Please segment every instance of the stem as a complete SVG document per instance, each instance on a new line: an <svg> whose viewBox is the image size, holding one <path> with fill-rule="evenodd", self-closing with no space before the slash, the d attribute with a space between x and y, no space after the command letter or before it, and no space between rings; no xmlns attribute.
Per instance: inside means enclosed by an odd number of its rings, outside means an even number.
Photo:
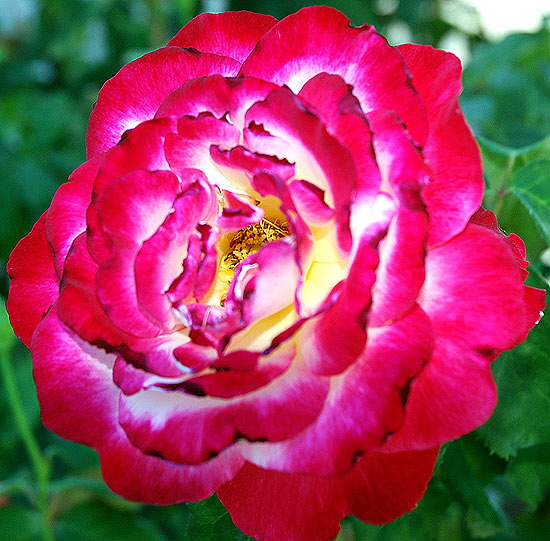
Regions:
<svg viewBox="0 0 550 541"><path fill-rule="evenodd" d="M1 347L0 352L0 368L5 384L6 394L15 422L28 455L35 474L37 485L37 508L42 518L43 530L42 541L54 541L53 525L50 520L49 512L48 491L50 472L49 464L43 456L25 413L12 366L8 353L11 348Z"/></svg>
<svg viewBox="0 0 550 541"><path fill-rule="evenodd" d="M496 195L496 201L493 209L494 213L498 216L502 206L505 198L508 193L508 185L510 181L511 175L515 162L517 155L514 153L509 156L501 185Z"/></svg>

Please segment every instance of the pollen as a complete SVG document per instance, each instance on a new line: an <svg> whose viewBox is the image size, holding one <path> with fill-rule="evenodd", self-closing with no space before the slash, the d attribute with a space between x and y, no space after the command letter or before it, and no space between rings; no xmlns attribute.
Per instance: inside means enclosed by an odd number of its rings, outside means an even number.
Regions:
<svg viewBox="0 0 550 541"><path fill-rule="evenodd" d="M229 250L223 258L221 264L222 268L226 269L233 270L248 256L259 251L261 247L269 242L281 239L289 234L287 223L280 223L264 218L258 223L250 225L236 232L229 242Z"/></svg>

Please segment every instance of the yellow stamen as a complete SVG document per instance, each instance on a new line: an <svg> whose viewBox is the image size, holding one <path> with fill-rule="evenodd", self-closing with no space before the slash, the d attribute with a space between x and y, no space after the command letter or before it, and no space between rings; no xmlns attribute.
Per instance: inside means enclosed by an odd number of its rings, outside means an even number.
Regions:
<svg viewBox="0 0 550 541"><path fill-rule="evenodd" d="M226 277L226 282L229 285L233 276L235 268L245 259L250 255L259 251L263 246L269 242L282 239L290 233L287 224L264 218L258 223L250 225L241 229L235 233L229 241L229 248L225 255L221 259L218 274L220 277ZM224 306L227 290L221 296L220 305Z"/></svg>
<svg viewBox="0 0 550 541"><path fill-rule="evenodd" d="M221 266L224 269L234 270L239 264L243 260L250 255L259 251L261 247L269 242L280 239L288 235L289 231L286 223L282 224L264 218L259 223L250 225L236 232L229 242L229 250L222 259Z"/></svg>

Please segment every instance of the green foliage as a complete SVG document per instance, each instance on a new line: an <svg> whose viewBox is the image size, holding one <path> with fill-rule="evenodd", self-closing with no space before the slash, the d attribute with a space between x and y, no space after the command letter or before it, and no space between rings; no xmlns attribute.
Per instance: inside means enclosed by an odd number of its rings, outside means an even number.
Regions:
<svg viewBox="0 0 550 541"><path fill-rule="evenodd" d="M133 541L142 539L149 541L167 541L168 539L162 532L159 525L131 511L124 511L111 507L100 500L91 500L73 506L64 513L57 523L56 528L56 538L60 541L72 541L76 539L80 541L96 541L100 539L108 539L114 541Z"/></svg>
<svg viewBox="0 0 550 541"><path fill-rule="evenodd" d="M190 517L186 540L195 541L208 540L215 541L245 541L251 538L241 533L233 524L229 514L216 497L212 497L202 502L198 502L188 506Z"/></svg>
<svg viewBox="0 0 550 541"><path fill-rule="evenodd" d="M0 532L3 539L14 541L33 541L39 538L40 532L40 522L31 510L26 506L19 504L16 504L4 507L0 507Z"/></svg>
<svg viewBox="0 0 550 541"><path fill-rule="evenodd" d="M519 450L527 446L542 444L550 442L550 392L550 372L548 365L548 336L550 336L550 318L545 316L531 333L529 339L514 349L502 354L494 364L494 375L499 391L499 402L493 416L478 432L492 451L505 458L516 456Z"/></svg>
<svg viewBox="0 0 550 541"><path fill-rule="evenodd" d="M537 508L548 494L548 489L550 485L550 439L547 437L544 443L536 444L520 448L515 456L510 462L506 473L521 499L527 504L533 508Z"/></svg>
<svg viewBox="0 0 550 541"><path fill-rule="evenodd" d="M448 32L457 28L442 17L442 0L406 0L394 1L336 0L330 0L323 2L296 0L288 0L279 3L268 0L230 0L229 5L232 10L244 9L272 15L279 19L306 6L317 5L321 3L340 10L348 16L352 24L357 25L367 24L374 25L382 35L392 34L392 29L401 28L403 35L410 36L410 40L419 43L438 45ZM473 41L477 40L477 36L468 34L467 38Z"/></svg>
<svg viewBox="0 0 550 541"><path fill-rule="evenodd" d="M476 135L482 135L491 140L510 147L522 147L536 142L547 136L550 120L550 27L544 26L537 34L514 34L495 44L482 43L474 49L472 58L464 75L464 85L465 89L461 102L470 123Z"/></svg>
<svg viewBox="0 0 550 541"><path fill-rule="evenodd" d="M547 244L550 244L550 199L547 197L550 189L550 160L538 160L530 163L518 171L513 177L510 184L510 191L520 200L531 215L535 223L539 228Z"/></svg>
<svg viewBox="0 0 550 541"><path fill-rule="evenodd" d="M481 137L478 138L482 156L487 188L485 196L485 206L495 211L499 219L500 226L506 231L512 231L521 236L526 244L528 260L536 264L541 254L550 244L550 213L548 208L550 199L549 167L550 149L550 135L537 143L517 149L504 146Z"/></svg>
<svg viewBox="0 0 550 541"><path fill-rule="evenodd" d="M7 277L2 274L9 252L48 205L56 188L83 159L86 121L101 84L129 60L166 42L199 8L195 0L43 0L25 0L30 9L26 19L0 20L0 177L5 193L0 202L0 294L7 294ZM531 333L527 341L496 360L493 366L500 401L490 421L472 434L445 445L429 488L416 510L385 526L372 526L347 516L337 541L474 541L528 541L547 538L550 530L550 386L549 345L550 321L548 313ZM96 453L86 447L62 440L41 427L29 353L13 337L3 306L0 315L0 355L9 362L23 413L35 444L25 439L14 418L5 378L0 383L0 540L28 541L48 538L44 533L50 523L57 540L162 541L242 541L249 539L235 528L228 514L215 496L203 502L160 507L130 503L111 493L102 481ZM481 148L487 186L485 206L495 211L503 230L519 234L526 243L533 286L547 287L550 270L546 265L550 235L550 30L545 26L535 34L513 35L496 44L485 43L476 35L466 35L474 53L464 75L464 92L461 101ZM435 0L383 2L333 0L329 4L346 12L354 24L369 23L388 35L396 25L406 25L413 41L437 45L454 26L442 17L441 2ZM233 0L230 7L270 13L280 17L305 5L298 0L278 4L265 0ZM29 447L35 445L40 454L31 461ZM45 485L46 508L40 498Z"/></svg>

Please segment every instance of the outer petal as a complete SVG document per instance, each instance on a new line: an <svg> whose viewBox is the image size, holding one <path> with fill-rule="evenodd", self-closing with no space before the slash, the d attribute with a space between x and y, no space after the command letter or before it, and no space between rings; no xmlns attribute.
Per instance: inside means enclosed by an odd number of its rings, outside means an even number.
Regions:
<svg viewBox="0 0 550 541"><path fill-rule="evenodd" d="M232 478L243 462L234 449L197 467L180 466L155 457L145 455L134 448L126 438L118 422L118 390L112 381L111 371L112 357L97 348L76 342L59 321L54 308L39 326L32 343L35 380L42 409L42 418L45 425L63 437L96 448L101 458L104 479L114 491L128 499L157 504L164 504L202 499L210 495L222 483Z"/></svg>
<svg viewBox="0 0 550 541"><path fill-rule="evenodd" d="M100 159L96 158L84 163L71 174L68 182L60 186L54 196L46 217L47 238L53 249L56 268L59 277L61 278L65 259L74 239L86 229L86 210L90 202L93 183L99 167Z"/></svg>
<svg viewBox="0 0 550 541"><path fill-rule="evenodd" d="M190 466L174 464L157 457L146 455L132 445L119 430L108 444L98 450L100 456L103 478L112 490L128 500L157 505L169 505L177 503L203 500L211 495L219 485L233 478L243 462L237 446L228 449L219 455L199 465Z"/></svg>
<svg viewBox="0 0 550 541"><path fill-rule="evenodd" d="M425 490L432 473L439 449L432 449L427 451L407 452L386 455L375 453L363 456L351 472L341 478L326 478L268 471L246 464L232 481L222 486L217 492L222 502L229 511L235 524L245 533L260 541L328 541L335 538L338 533L340 520L349 513L356 514L360 519L378 524L388 522L413 509Z"/></svg>
<svg viewBox="0 0 550 541"><path fill-rule="evenodd" d="M347 18L337 10L322 5L303 9L283 19L262 37L254 50L244 63L239 75L249 75L273 82L280 86L287 85L297 94L309 79L322 72L339 75L349 84L353 85L353 93L358 98L364 112L380 109L395 109L417 143L424 144L427 128L424 104L410 83L408 73L401 57L373 28L365 26L358 28L351 27Z"/></svg>
<svg viewBox="0 0 550 541"><path fill-rule="evenodd" d="M232 59L209 54L204 54L175 47L166 47L150 53L126 65L112 78L105 83L100 91L97 102L90 116L87 134L87 157L89 158L101 153L118 143L125 130L131 129L141 122L153 118L159 106L169 94L188 80L197 77L202 77L216 73L226 76L235 76L241 64Z"/></svg>
<svg viewBox="0 0 550 541"><path fill-rule="evenodd" d="M34 226L30 233L19 242L13 251L8 262L7 271L11 281L8 299L6 303L12 325L16 333L26 346L30 347L31 339L36 327L55 301L59 290L59 280L54 267L54 256L53 251L46 239L45 221L47 213L44 213Z"/></svg>
<svg viewBox="0 0 550 541"><path fill-rule="evenodd" d="M434 180L422 193L428 208L431 223L430 234L430 244L438 244L444 242L461 231L481 203L484 187L480 155L477 145L465 121L458 103L458 95L460 91L461 66L459 60L452 54L426 46L406 44L398 48L404 58L413 78L413 83L426 103L429 121L429 135L423 150L424 154L434 173Z"/></svg>
<svg viewBox="0 0 550 541"><path fill-rule="evenodd" d="M260 37L278 21L271 16L244 11L214 14L210 13L204 13L197 16L186 25L168 42L168 46L189 47L196 49L203 53L212 53L232 58L242 63L253 49Z"/></svg>
<svg viewBox="0 0 550 541"><path fill-rule="evenodd" d="M507 242L501 234L477 225L469 225L463 233L448 243L428 251L426 262L426 279L419 302L432 321L435 337L435 346L432 359L417 379L412 383L403 428L388 441L388 449L396 450L416 448L429 448L469 432L487 420L496 403L496 391L489 364L497 354L514 346L524 331L525 309L523 297L523 272Z"/></svg>
<svg viewBox="0 0 550 541"><path fill-rule="evenodd" d="M156 389L148 389L129 396L121 396L120 407L120 422L130 440L145 453L160 456L170 461L191 464L200 463L217 454L240 438L252 440L281 440L292 436L315 420L322 408L328 389L328 381L309 374L301 363L293 361L287 371L259 389L229 400L185 393L169 393ZM276 353L282 363L290 363L295 354L293 347L288 347L284 352L282 346Z"/></svg>
<svg viewBox="0 0 550 541"><path fill-rule="evenodd" d="M523 292L524 294L524 300L526 311L526 317L525 317L523 333L518 338L518 340L514 347L525 340L530 331L540 320L543 315L543 311L546 306L546 291L544 290L528 286L524 286Z"/></svg>
<svg viewBox="0 0 550 541"><path fill-rule="evenodd" d="M398 430L402 423L409 385L430 358L433 340L429 318L418 307L398 323L370 331L367 345L354 364L341 375L331 378L331 389L322 412L316 422L292 439L276 443L257 443L243 448L243 454L248 461L264 468L293 473L306 473L314 475L338 475L348 472L358 457L379 448L390 434ZM342 335L341 329L332 339L338 340L338 335Z"/></svg>
<svg viewBox="0 0 550 541"><path fill-rule="evenodd" d="M32 345L35 380L37 384L38 397L42 407L42 419L45 425L62 437L81 443L94 446L102 445L109 437L109 430L116 422L116 411L112 407L112 393L117 391L111 380L111 367L115 357L82 341L78 344L59 320L54 307L42 322L34 335Z"/></svg>
<svg viewBox="0 0 550 541"><path fill-rule="evenodd" d="M504 235L471 223L461 235L445 245L428 251L426 261L426 279L419 301L431 318L438 333L456 343L457 347L466 347L482 356L494 350L505 351L517 343L517 336L522 334L525 309L523 298L523 285L524 273Z"/></svg>

